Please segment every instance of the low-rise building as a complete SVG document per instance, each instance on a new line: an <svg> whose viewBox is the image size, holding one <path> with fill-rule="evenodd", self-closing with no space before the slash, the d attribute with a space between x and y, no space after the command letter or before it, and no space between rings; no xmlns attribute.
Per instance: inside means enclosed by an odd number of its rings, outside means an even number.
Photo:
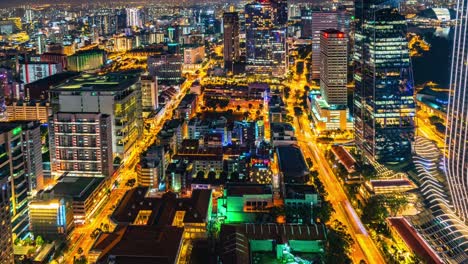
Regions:
<svg viewBox="0 0 468 264"><path fill-rule="evenodd" d="M49 197L70 199L72 202L74 223L79 225L88 222L103 203L107 194L108 184L104 177L77 177L64 175L52 189L44 191L44 195L48 195Z"/></svg>
<svg viewBox="0 0 468 264"><path fill-rule="evenodd" d="M218 198L217 204L217 209L218 217L224 220L225 223L250 223L254 222L258 214L268 212L274 206L273 202L273 194L271 185L240 183L227 183L224 189L223 197Z"/></svg>
<svg viewBox="0 0 468 264"><path fill-rule="evenodd" d="M36 236L41 236L47 240L54 240L60 237L66 237L74 227L72 202L63 198L57 199L37 199L33 200L29 203L30 227L31 232Z"/></svg>
<svg viewBox="0 0 468 264"><path fill-rule="evenodd" d="M275 122L270 124L270 130L271 142L273 146L286 145L296 144L297 143L297 139L295 135L294 129L292 125L288 123L277 123Z"/></svg>
<svg viewBox="0 0 468 264"><path fill-rule="evenodd" d="M262 259L273 259L275 261L296 262L300 259L306 262L314 262L314 257L325 252L325 243L327 239L326 227L322 224L305 225L289 224L226 224L222 226L220 234L221 252L220 256L222 263L236 264L249 263L255 263Z"/></svg>
<svg viewBox="0 0 468 264"><path fill-rule="evenodd" d="M28 102L22 101L14 102L6 107L7 117L7 121L19 121L34 120L38 120L42 123L47 123L49 117L52 113L52 109L46 100L38 102Z"/></svg>

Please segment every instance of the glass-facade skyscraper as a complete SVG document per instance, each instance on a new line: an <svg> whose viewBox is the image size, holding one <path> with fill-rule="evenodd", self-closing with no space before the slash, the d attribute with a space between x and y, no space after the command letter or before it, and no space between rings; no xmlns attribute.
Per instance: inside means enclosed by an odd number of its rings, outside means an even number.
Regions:
<svg viewBox="0 0 468 264"><path fill-rule="evenodd" d="M274 24L275 10L270 2L266 1L264 2L254 2L245 6L246 50L246 54L247 70L257 73L266 74L281 75L285 73L286 69L286 41L287 33L285 27L278 26Z"/></svg>
<svg viewBox="0 0 468 264"><path fill-rule="evenodd" d="M467 80L468 76L467 72L468 48L466 37L467 37L468 21L467 17L468 13L468 4L466 0L457 0L457 17L458 25L455 30L451 72L451 82L453 94L449 101L448 113L447 118L448 124L446 132L446 147L448 154L445 165L448 182L455 211L465 222L468 221L468 153L467 149L468 137L468 101Z"/></svg>
<svg viewBox="0 0 468 264"><path fill-rule="evenodd" d="M355 84L354 105L354 123L356 144L367 158L381 162L398 162L408 160L411 156L411 145L414 139L414 133L415 103L413 97L414 91L411 64L406 36L407 28L405 17L398 13L394 5L395 1L369 1L357 0L356 5L356 25L354 59L355 64L354 75Z"/></svg>

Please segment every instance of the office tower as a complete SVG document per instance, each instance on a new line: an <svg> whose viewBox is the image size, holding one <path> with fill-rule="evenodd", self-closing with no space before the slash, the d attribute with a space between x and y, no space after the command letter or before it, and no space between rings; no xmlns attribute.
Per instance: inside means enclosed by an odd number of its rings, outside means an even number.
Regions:
<svg viewBox="0 0 468 264"><path fill-rule="evenodd" d="M239 61L240 57L239 26L239 16L237 12L233 12L231 13L224 13L223 17L224 31L224 49L223 51L225 67L227 69L232 69L233 63Z"/></svg>
<svg viewBox="0 0 468 264"><path fill-rule="evenodd" d="M446 139L445 143L448 154L445 164L445 168L452 200L456 214L467 223L468 219L468 129L467 125L468 121L468 97L466 81L468 77L467 72L468 67L466 63L467 59L467 46L466 34L468 19L467 20L468 11L466 1L458 0L457 3L458 10L457 17L458 25L455 29L450 82L452 86L453 95L449 100L447 115L447 121Z"/></svg>
<svg viewBox="0 0 468 264"><path fill-rule="evenodd" d="M182 83L182 69L183 57L179 55L165 54L157 55L148 57L148 70L151 75L157 77L158 83L171 84L178 84Z"/></svg>
<svg viewBox="0 0 468 264"><path fill-rule="evenodd" d="M148 114L154 111L158 108L158 96L159 94L158 89L157 78L148 74L146 74L141 76L141 88L142 100L141 104L142 106L142 110L145 114L146 111Z"/></svg>
<svg viewBox="0 0 468 264"><path fill-rule="evenodd" d="M388 1L389 5L383 1L357 1L356 6L356 25L354 61L355 65L354 74L355 85L354 102L354 120L355 138L358 149L369 159L384 162L399 162L407 160L411 157L411 145L414 139L414 128L415 104L413 99L414 91L411 65L406 37L407 27L405 17L398 13L395 7L391 5L395 1Z"/></svg>
<svg viewBox="0 0 468 264"><path fill-rule="evenodd" d="M25 84L31 83L36 81L58 73L62 72L62 65L58 63L42 62L27 62L20 65L21 80Z"/></svg>
<svg viewBox="0 0 468 264"><path fill-rule="evenodd" d="M110 116L106 114L96 113L75 113L57 112L51 118L49 122L50 153L51 157L51 169L54 174L59 176L66 172L73 176L79 176L98 177L103 176L107 177L113 174L112 140L112 121Z"/></svg>
<svg viewBox="0 0 468 264"><path fill-rule="evenodd" d="M14 263L13 252L13 242L12 238L11 217L10 211L11 189L11 185L9 182L10 173L11 157L9 156L7 151L9 147L9 140L6 134L12 134L8 131L4 130L0 130L0 154L1 152L0 158L0 221L5 224L0 225L0 263L10 264Z"/></svg>
<svg viewBox="0 0 468 264"><path fill-rule="evenodd" d="M338 14L335 12L311 12L311 24L310 28L311 32L307 32L306 34L310 34L312 41L312 48L311 79L320 79L320 31L328 29L335 29L339 28L338 25Z"/></svg>
<svg viewBox="0 0 468 264"><path fill-rule="evenodd" d="M106 52L103 50L86 50L84 51L80 51L72 55L67 57L67 63L69 71L74 71L78 72L97 69L104 65L106 58Z"/></svg>
<svg viewBox="0 0 468 264"><path fill-rule="evenodd" d="M44 34L40 33L36 35L36 50L38 54L42 54L45 53L46 49L46 36Z"/></svg>
<svg viewBox="0 0 468 264"><path fill-rule="evenodd" d="M134 73L111 73L104 75L83 74L55 87L50 89L51 102L54 113L60 112L81 113L99 113L111 116L112 121L112 149L114 153L114 158L118 157L123 160L127 159L136 146L142 131L141 104L141 82L138 74Z"/></svg>
<svg viewBox="0 0 468 264"><path fill-rule="evenodd" d="M274 20L276 25L280 25L283 26L287 24L288 20L288 4L287 0L272 0L272 5L274 9Z"/></svg>
<svg viewBox="0 0 468 264"><path fill-rule="evenodd" d="M25 170L25 160L23 146L22 131L23 133L22 125L18 123L8 122L0 123L0 171L2 187L7 189L2 191L2 199L8 199L6 192L10 192L9 208L13 238L19 237L23 238L27 234L29 225L28 212L28 194L29 186L27 176ZM4 179L8 179L8 188L3 180Z"/></svg>
<svg viewBox="0 0 468 264"><path fill-rule="evenodd" d="M255 2L257 3L246 4L245 9L246 21L245 25L246 31L246 52L247 70L255 73L266 74L281 75L285 73L286 67L286 29L274 26L274 10L270 2Z"/></svg>
<svg viewBox="0 0 468 264"><path fill-rule="evenodd" d="M29 192L31 193L43 189L44 185L43 173L42 144L40 125L41 125L39 121L24 121L20 122L13 122L22 126L22 131L23 151L25 166L25 173L29 183Z"/></svg>
<svg viewBox="0 0 468 264"><path fill-rule="evenodd" d="M127 27L137 27L141 28L143 26L141 10L137 8L126 8L126 23Z"/></svg>
<svg viewBox="0 0 468 264"><path fill-rule="evenodd" d="M347 90L346 86L347 82L347 38L344 32L332 29L322 30L320 37L320 84L321 94L329 105L347 105Z"/></svg>

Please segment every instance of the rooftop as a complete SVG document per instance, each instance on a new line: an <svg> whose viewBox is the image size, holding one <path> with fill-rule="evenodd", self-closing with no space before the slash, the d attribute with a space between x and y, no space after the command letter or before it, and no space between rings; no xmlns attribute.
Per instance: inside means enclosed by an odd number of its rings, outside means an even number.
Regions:
<svg viewBox="0 0 468 264"><path fill-rule="evenodd" d="M426 263L435 263L439 264L444 263L433 250L410 224L405 218L399 217L396 217L387 219L390 224L398 233L409 247Z"/></svg>
<svg viewBox="0 0 468 264"><path fill-rule="evenodd" d="M279 165L280 171L284 174L285 180L288 178L304 177L305 174L308 173L308 168L306 164L302 153L298 146L294 145L288 146L277 146L277 152L279 161Z"/></svg>
<svg viewBox="0 0 468 264"><path fill-rule="evenodd" d="M176 262L181 246L183 232L183 228L168 226L164 227L154 226L128 225L119 225L113 233L105 233L101 234L93 246L92 250L97 250L102 252L100 257L98 263L106 263L108 257L111 256L115 258L116 262L120 264L132 263L138 263L143 264L147 263L164 264L171 264Z"/></svg>
<svg viewBox="0 0 468 264"><path fill-rule="evenodd" d="M112 73L102 76L91 74L82 74L73 78L68 79L67 81L51 89L55 91L67 91L71 90L84 91L121 91L126 89L130 86L137 82L138 82L139 78L137 74L133 73Z"/></svg>
<svg viewBox="0 0 468 264"><path fill-rule="evenodd" d="M242 183L227 183L225 189L227 191L227 195L230 196L234 196L253 195L272 194L272 189L271 185L258 184Z"/></svg>
<svg viewBox="0 0 468 264"><path fill-rule="evenodd" d="M138 187L132 189L127 192L112 215L112 219L116 222L122 224L134 222L140 210L146 210L151 211L148 221L148 225L162 226L171 225L176 211L185 211L184 220L185 223L202 223L207 221L209 219L205 219L208 214L209 206L211 198L211 190L193 190L191 198L178 198L175 194L170 192L166 193L161 197L150 197L146 196L148 189L147 187Z"/></svg>
<svg viewBox="0 0 468 264"><path fill-rule="evenodd" d="M52 188L51 192L55 195L61 197L71 197L75 200L79 200L83 201L87 199L101 184L106 179L103 177L81 177L69 176L66 175Z"/></svg>

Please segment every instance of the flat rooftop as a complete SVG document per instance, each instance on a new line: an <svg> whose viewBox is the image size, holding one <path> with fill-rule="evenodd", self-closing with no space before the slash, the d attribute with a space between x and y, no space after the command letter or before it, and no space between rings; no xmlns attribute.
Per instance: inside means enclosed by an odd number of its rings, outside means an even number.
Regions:
<svg viewBox="0 0 468 264"><path fill-rule="evenodd" d="M234 196L253 195L272 194L272 189L271 185L258 184L240 183L227 183L225 188L228 196Z"/></svg>
<svg viewBox="0 0 468 264"><path fill-rule="evenodd" d="M176 262L179 251L181 247L183 232L183 228L169 226L165 227L134 225L126 225L122 226L117 226L113 233L105 233L101 234L93 246L92 250L97 250L103 252L98 263L107 263L106 261L109 256L115 257L116 263L123 264L131 264L138 263L143 264L147 263L166 264L172 264Z"/></svg>
<svg viewBox="0 0 468 264"><path fill-rule="evenodd" d="M85 73L75 77L71 78L55 87L50 90L57 91L68 91L72 90L81 91L119 91L127 89L130 86L137 82L139 77L136 73L112 73L105 75L101 76L94 74L89 74Z"/></svg>
<svg viewBox="0 0 468 264"><path fill-rule="evenodd" d="M68 176L64 176L52 189L51 191L54 195L62 197L71 197L75 200L83 201L87 199L102 183L106 179L103 177L82 177Z"/></svg>
<svg viewBox="0 0 468 264"><path fill-rule="evenodd" d="M277 155L278 153L280 171L284 174L285 178L288 177L302 177L308 172L308 168L306 164L302 153L299 147L295 145L288 146L278 146L277 149Z"/></svg>
<svg viewBox="0 0 468 264"><path fill-rule="evenodd" d="M138 187L130 190L126 193L112 215L112 219L119 224L130 224L134 222L140 211L151 211L147 223L148 225L163 226L171 225L174 217L177 211L185 211L184 218L184 222L189 223L202 223L208 220L206 217L210 209L209 207L212 190L193 190L191 198L178 198L175 194L170 192L166 193L161 197L147 197L148 187Z"/></svg>

